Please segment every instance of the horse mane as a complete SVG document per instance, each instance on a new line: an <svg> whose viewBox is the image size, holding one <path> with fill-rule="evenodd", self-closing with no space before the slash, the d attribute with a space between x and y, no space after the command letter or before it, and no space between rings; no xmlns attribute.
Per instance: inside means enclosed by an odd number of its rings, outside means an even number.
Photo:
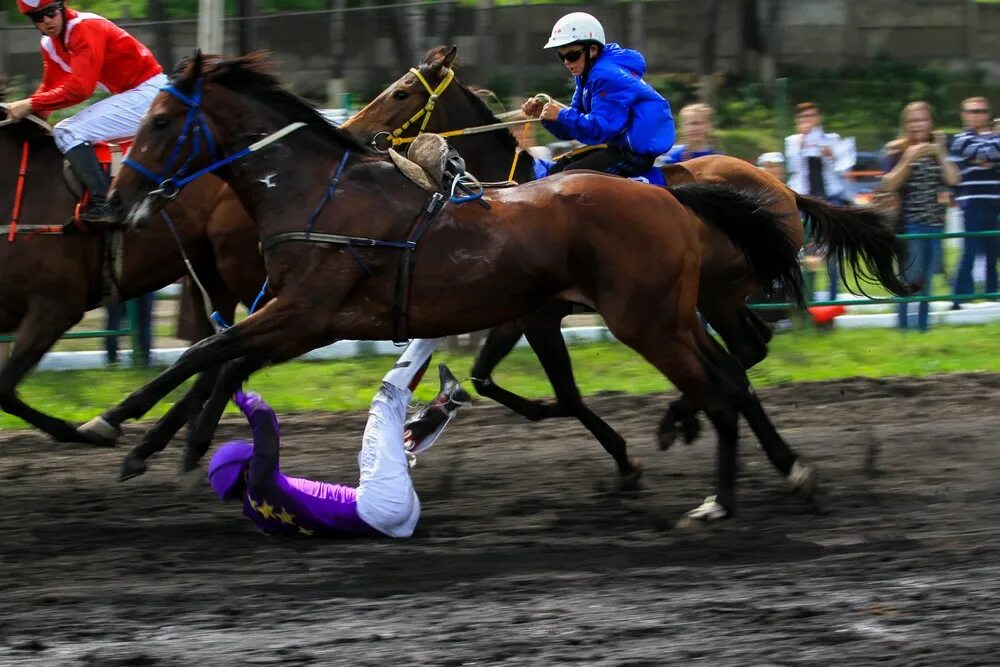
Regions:
<svg viewBox="0 0 1000 667"><path fill-rule="evenodd" d="M292 122L303 122L318 134L343 150L366 154L371 150L349 133L330 124L311 103L283 87L273 71L269 53L260 51L236 58L226 58L222 56L194 56L202 59L201 75L204 79L253 98L268 107L284 114ZM194 59L187 59L179 64L171 78L171 83L181 89L193 82L189 81Z"/></svg>
<svg viewBox="0 0 1000 667"><path fill-rule="evenodd" d="M476 115L474 122L483 125L496 123L500 121L494 114L484 100L463 84L456 77L452 83L457 85L471 105ZM422 59L421 66L434 67L439 66L450 47L440 45L429 50ZM511 130L495 133L501 136L505 149L513 152L519 146ZM458 71L459 65L457 60L451 64L451 69Z"/></svg>

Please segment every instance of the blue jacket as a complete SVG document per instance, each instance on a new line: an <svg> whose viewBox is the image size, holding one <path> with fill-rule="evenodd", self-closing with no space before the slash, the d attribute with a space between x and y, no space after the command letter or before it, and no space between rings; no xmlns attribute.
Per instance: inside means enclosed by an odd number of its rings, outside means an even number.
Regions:
<svg viewBox="0 0 1000 667"><path fill-rule="evenodd" d="M602 144L619 145L639 154L658 155L670 150L676 134L669 102L641 78L646 70L645 60L639 52L623 48L615 43L608 43L593 64L585 82L578 77L570 108L561 111L556 121L544 121L543 125L557 138L565 140L574 139L589 145Z"/></svg>

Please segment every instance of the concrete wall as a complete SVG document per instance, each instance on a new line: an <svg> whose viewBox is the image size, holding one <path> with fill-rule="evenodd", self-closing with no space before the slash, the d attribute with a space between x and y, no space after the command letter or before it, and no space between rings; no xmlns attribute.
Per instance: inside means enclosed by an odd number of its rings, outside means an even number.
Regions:
<svg viewBox="0 0 1000 667"><path fill-rule="evenodd" d="M403 74L427 48L445 41L458 45L464 81L485 84L501 76L520 89L526 80L561 76L552 54L541 51L551 25L564 13L578 9L591 11L603 20L610 38L644 50L652 72L697 72L707 1L659 0L644 2L603 2L587 5L532 5L492 7L488 0L480 0L479 7L429 5L409 11L373 8L345 13L344 38L339 50L333 48L329 14L272 15L257 21L258 47L275 51L283 77L302 93L321 96L335 70L333 53L339 51L346 88L367 96ZM780 64L800 64L827 67L861 63L882 53L902 61L920 64L936 63L959 69L974 66L986 69L994 81L1000 80L1000 4L978 4L968 0L759 0L761 26L769 38L767 46ZM0 72L22 74L32 83L41 75L36 34L32 27L0 29ZM723 0L717 31L717 69L735 73L745 66L741 45L742 33L735 0ZM189 54L195 43L195 21L171 24L175 60ZM153 42L152 29L147 23L122 24L146 42ZM235 53L237 22L227 21L226 52ZM402 54L394 46L401 33L408 42Z"/></svg>

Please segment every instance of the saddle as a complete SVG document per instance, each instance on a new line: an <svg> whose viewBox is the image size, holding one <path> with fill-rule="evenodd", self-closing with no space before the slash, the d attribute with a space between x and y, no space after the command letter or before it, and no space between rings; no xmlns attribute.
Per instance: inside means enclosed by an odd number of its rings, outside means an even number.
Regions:
<svg viewBox="0 0 1000 667"><path fill-rule="evenodd" d="M122 140L117 142L103 142L93 145L98 160L107 172L110 178L114 178L120 170L122 159L132 144L131 140ZM63 174L65 182L72 192L78 199L83 200L85 188L73 170L68 160L63 160Z"/></svg>
<svg viewBox="0 0 1000 667"><path fill-rule="evenodd" d="M389 156L398 169L413 182L429 192L441 192L447 194L454 180L466 174L465 162L456 149L450 146L444 138L436 134L419 134L411 144L405 156L393 149L389 150Z"/></svg>

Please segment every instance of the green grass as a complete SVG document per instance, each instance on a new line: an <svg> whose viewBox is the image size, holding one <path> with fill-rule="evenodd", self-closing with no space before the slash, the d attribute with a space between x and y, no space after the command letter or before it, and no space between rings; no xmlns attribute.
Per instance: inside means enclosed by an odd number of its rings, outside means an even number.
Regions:
<svg viewBox="0 0 1000 667"><path fill-rule="evenodd" d="M940 327L923 334L887 330L799 331L777 335L769 358L750 373L757 386L855 376L920 376L938 373L968 371L1000 371L1000 355L996 355L1000 324L960 327ZM280 413L357 410L366 408L380 378L392 361L388 356L325 362L296 362L267 369L254 375L248 387L261 392ZM83 421L101 412L155 375L155 370L102 370L36 373L24 384L21 396L34 406L70 420ZM577 380L585 395L605 390L639 393L659 392L669 387L662 377L630 350L616 343L599 343L572 348ZM550 396L552 392L530 350L518 349L500 366L494 377L497 382L530 397ZM463 378L471 365L471 356L443 352L438 359L446 362ZM417 396L426 401L436 389L436 379L429 376ZM0 414L0 429L24 428L23 422ZM161 414L168 405L166 400L151 413L152 418Z"/></svg>

